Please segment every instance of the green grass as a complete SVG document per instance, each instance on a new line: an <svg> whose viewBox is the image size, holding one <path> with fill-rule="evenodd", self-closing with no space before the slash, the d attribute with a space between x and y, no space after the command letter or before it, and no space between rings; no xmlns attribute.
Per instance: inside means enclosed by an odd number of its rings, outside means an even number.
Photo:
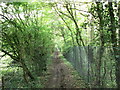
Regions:
<svg viewBox="0 0 120 90"><path fill-rule="evenodd" d="M1 59L0 62L0 78L3 76L5 76L3 75L9 72L11 72L14 71L10 68L6 66L9 66L9 64L12 60L8 57L5 57ZM13 69L14 69L14 68L13 67Z"/></svg>
<svg viewBox="0 0 120 90"><path fill-rule="evenodd" d="M43 88L43 86L40 81L41 79L40 77L36 77L38 78L34 81L30 81L29 84L25 83L24 79L23 78L23 72L22 68L18 67L10 66L8 65L10 64L12 60L8 57L4 58L3 57L0 61L0 80L1 82L1 77L4 76L5 82L5 88Z"/></svg>
<svg viewBox="0 0 120 90"><path fill-rule="evenodd" d="M73 67L71 63L65 59L63 55L61 53L60 58L64 63L65 64L70 67Z"/></svg>

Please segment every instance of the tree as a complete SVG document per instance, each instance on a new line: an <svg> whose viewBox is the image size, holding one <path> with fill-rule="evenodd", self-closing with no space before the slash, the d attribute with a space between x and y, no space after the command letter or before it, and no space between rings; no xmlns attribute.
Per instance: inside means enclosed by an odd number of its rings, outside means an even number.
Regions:
<svg viewBox="0 0 120 90"><path fill-rule="evenodd" d="M119 37L117 40L117 31L116 27L115 18L113 7L113 3L111 2L107 3L109 4L109 9L110 23L111 37L111 41L114 53L116 65L116 71L115 76L116 74L116 79L117 87L120 88L120 78L119 80L120 74L120 58L119 51L120 53L119 46L120 48L119 44L120 46L119 41Z"/></svg>
<svg viewBox="0 0 120 90"><path fill-rule="evenodd" d="M26 82L28 83L30 77L31 80L35 80L35 75L37 76L42 74L43 71L46 70L46 62L48 57L49 57L54 46L52 39L52 33L50 33L50 29L47 26L39 24L42 22L40 21L41 17L38 14L41 7L38 5L41 5L41 3L37 4L36 3L30 4L32 3L25 3L15 2L11 3L5 3L6 6L1 7L2 11L2 12L0 15L2 18L1 23L2 21L2 46L1 51L6 55L10 56L14 63L15 62L18 66L23 68L23 75ZM52 43L53 47L51 47L51 45Z"/></svg>

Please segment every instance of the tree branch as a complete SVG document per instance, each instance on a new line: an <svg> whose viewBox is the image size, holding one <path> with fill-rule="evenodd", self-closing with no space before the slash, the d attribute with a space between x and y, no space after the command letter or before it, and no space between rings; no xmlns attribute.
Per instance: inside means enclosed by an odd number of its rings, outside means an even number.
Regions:
<svg viewBox="0 0 120 90"><path fill-rule="evenodd" d="M9 56L14 60L18 62L19 60L19 59L12 55L8 52L2 49L1 51L4 53L6 53L4 54Z"/></svg>

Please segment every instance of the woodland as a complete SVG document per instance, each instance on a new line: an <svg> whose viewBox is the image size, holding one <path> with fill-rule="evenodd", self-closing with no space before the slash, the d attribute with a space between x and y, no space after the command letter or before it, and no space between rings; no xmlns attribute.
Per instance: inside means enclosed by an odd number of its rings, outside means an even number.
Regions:
<svg viewBox="0 0 120 90"><path fill-rule="evenodd" d="M25 2L12 2L14 1L9 2L5 1L0 3L0 88L4 89L7 88L120 88L120 1L102 1L102 0L90 2L85 2L66 0L58 0L54 1L46 0L38 0L32 1L29 0ZM69 77L73 77L70 79ZM76 83L74 86L74 82Z"/></svg>

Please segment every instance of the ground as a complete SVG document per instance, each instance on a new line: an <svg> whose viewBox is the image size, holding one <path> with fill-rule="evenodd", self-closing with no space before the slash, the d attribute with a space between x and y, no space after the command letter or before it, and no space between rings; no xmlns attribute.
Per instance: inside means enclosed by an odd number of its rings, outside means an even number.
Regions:
<svg viewBox="0 0 120 90"><path fill-rule="evenodd" d="M81 79L77 73L73 68L72 66L65 64L64 60L61 59L58 51L56 52L55 52L52 62L48 67L48 73L50 74L46 74L50 76L47 76L47 80L45 86L45 88L85 88L86 85L85 84L82 79Z"/></svg>
<svg viewBox="0 0 120 90"><path fill-rule="evenodd" d="M40 83L42 83L41 88L84 88L88 85L85 85L84 81L81 78L78 73L72 66L68 61L63 58L62 54L59 53L61 52L56 51L58 52L55 52L51 60L49 60L49 64L47 66L47 71L44 72L43 76L40 76ZM0 88L2 85L2 83L0 79Z"/></svg>

